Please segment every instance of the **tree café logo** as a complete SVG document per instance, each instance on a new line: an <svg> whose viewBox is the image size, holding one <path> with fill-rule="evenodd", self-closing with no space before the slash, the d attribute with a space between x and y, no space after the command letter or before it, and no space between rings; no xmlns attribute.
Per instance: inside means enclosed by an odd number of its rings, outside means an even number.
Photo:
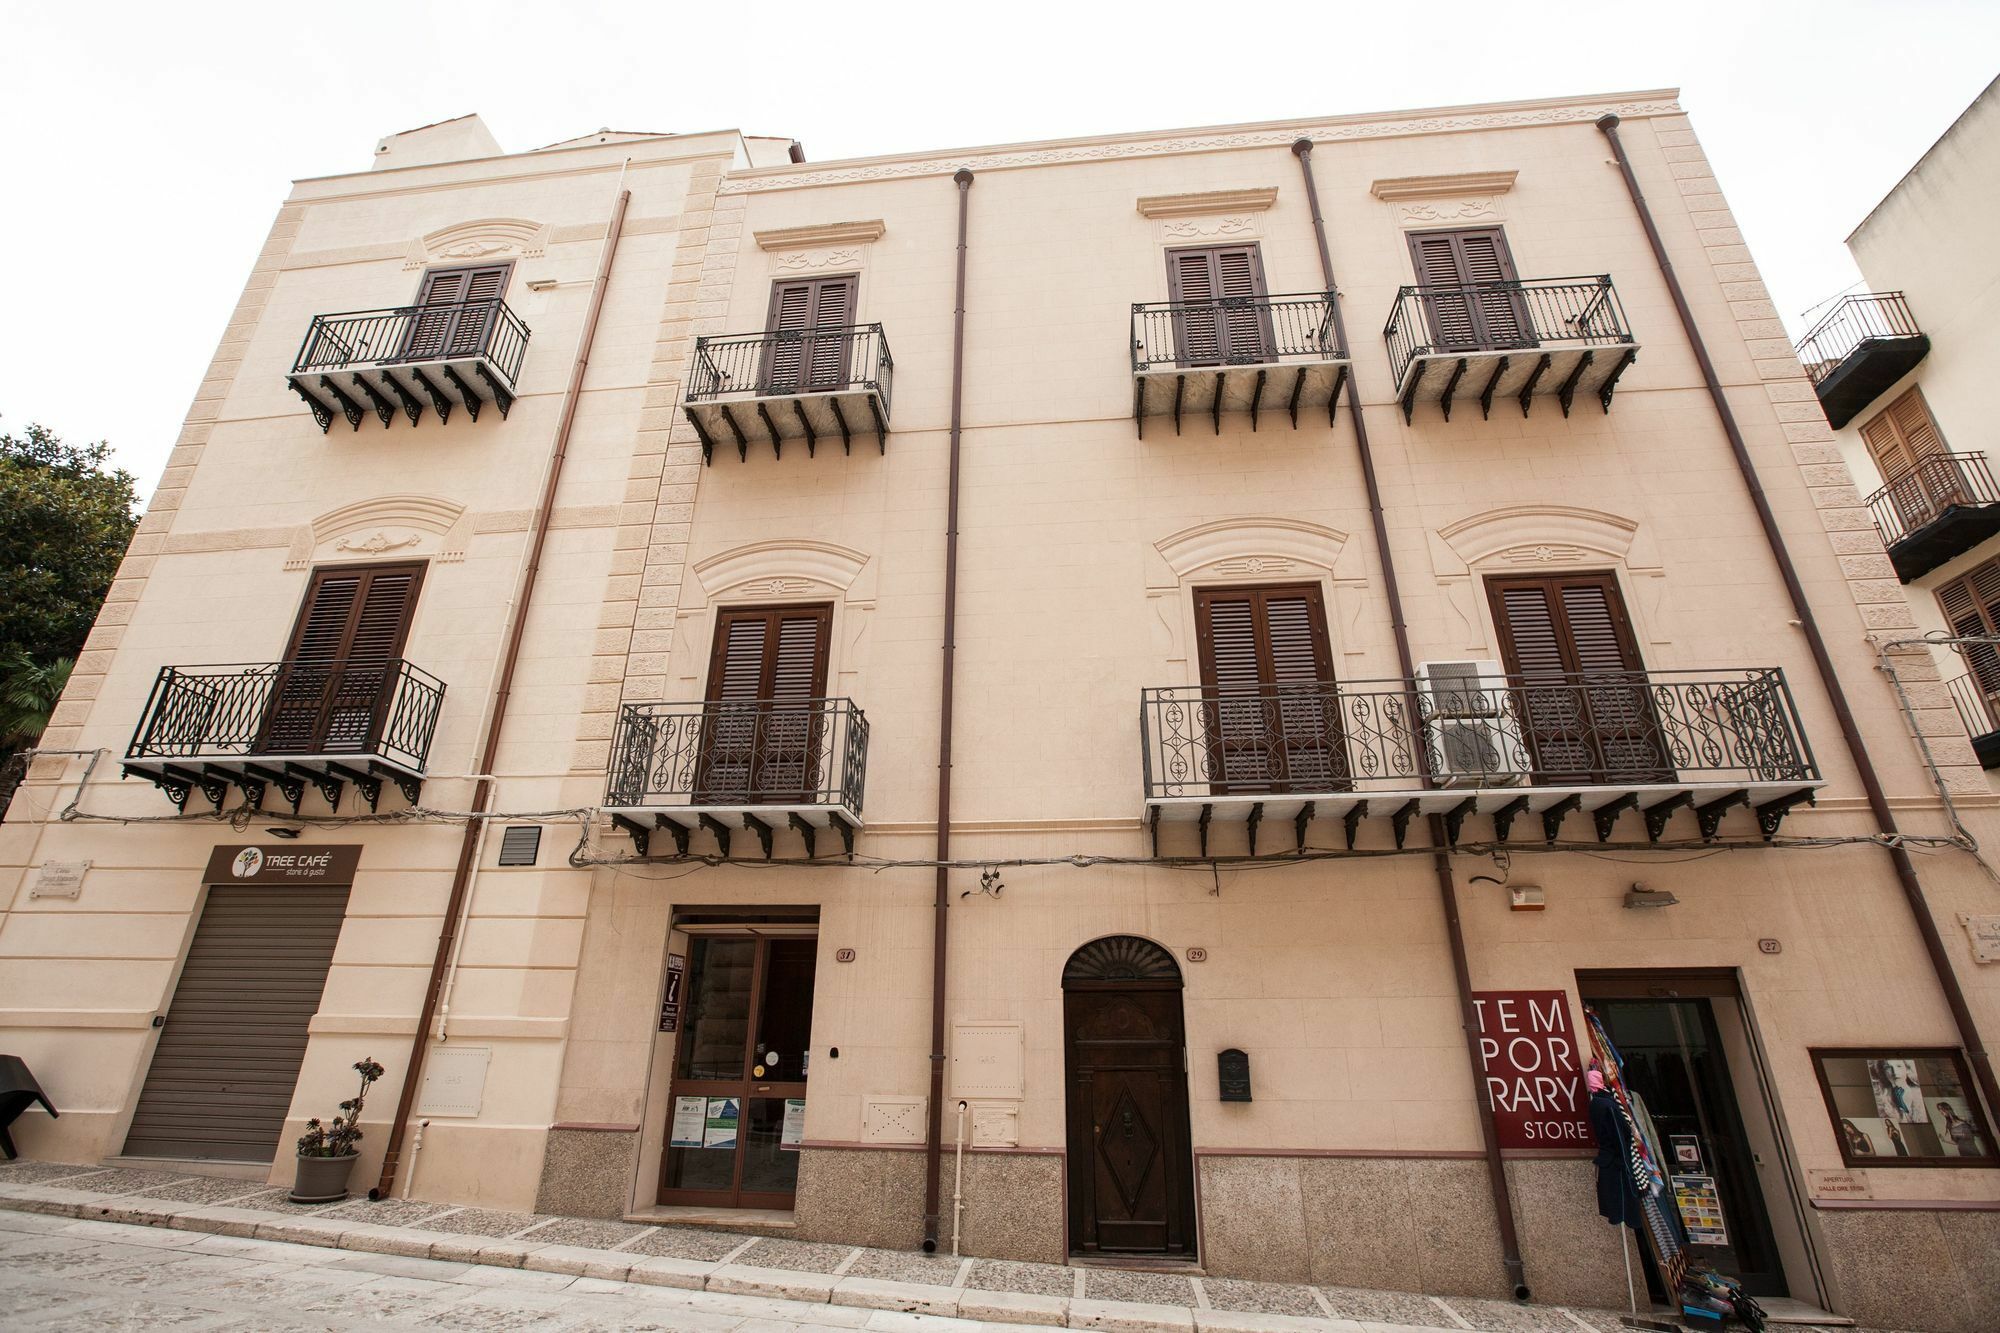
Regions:
<svg viewBox="0 0 2000 1333"><path fill-rule="evenodd" d="M245 847L235 857L231 866L231 873L235 878L243 879L255 877L264 865L264 856L261 850L255 847Z"/></svg>

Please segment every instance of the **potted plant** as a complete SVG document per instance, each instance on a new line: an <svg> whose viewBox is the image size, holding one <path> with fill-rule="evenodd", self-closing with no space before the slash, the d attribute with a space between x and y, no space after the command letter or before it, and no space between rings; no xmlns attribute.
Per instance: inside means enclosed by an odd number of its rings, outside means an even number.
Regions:
<svg viewBox="0 0 2000 1333"><path fill-rule="evenodd" d="M358 1124L369 1086L383 1074L385 1067L367 1057L353 1066L362 1081L355 1097L339 1104L340 1113L327 1125L317 1118L309 1119L307 1131L298 1141L297 1172L289 1200L299 1203L334 1203L347 1197L347 1180L358 1155L355 1146L363 1136Z"/></svg>

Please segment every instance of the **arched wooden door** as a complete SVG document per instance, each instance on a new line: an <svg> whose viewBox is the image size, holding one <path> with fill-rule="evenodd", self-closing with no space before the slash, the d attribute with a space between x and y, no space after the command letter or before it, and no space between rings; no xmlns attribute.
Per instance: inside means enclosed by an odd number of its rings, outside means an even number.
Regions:
<svg viewBox="0 0 2000 1333"><path fill-rule="evenodd" d="M1115 936L1092 941L1071 955L1063 974L1067 1084L1067 1158L1071 1253L1193 1257L1196 1253L1192 1157L1189 1127L1181 972L1171 955L1154 943L1135 937Z"/></svg>

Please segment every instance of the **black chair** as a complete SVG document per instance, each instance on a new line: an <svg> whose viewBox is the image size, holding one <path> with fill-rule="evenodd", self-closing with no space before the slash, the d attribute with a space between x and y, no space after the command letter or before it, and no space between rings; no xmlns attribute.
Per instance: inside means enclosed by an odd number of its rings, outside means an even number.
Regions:
<svg viewBox="0 0 2000 1333"><path fill-rule="evenodd" d="M23 1060L16 1056L0 1054L0 1147L8 1161L15 1159L17 1154L10 1132L11 1124L32 1105L38 1102L54 1119L60 1115L37 1083Z"/></svg>

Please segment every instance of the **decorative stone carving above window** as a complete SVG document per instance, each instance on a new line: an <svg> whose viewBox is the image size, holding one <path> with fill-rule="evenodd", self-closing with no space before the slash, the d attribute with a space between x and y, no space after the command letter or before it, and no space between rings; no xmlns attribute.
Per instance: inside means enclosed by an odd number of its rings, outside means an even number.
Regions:
<svg viewBox="0 0 2000 1333"><path fill-rule="evenodd" d="M865 262L869 247L862 245L825 249L790 251L776 255L770 266L774 272L783 273L859 269Z"/></svg>
<svg viewBox="0 0 2000 1333"><path fill-rule="evenodd" d="M1617 567L1624 571L1627 590L1633 596L1635 625L1647 643L1670 643L1666 572L1650 535L1636 520L1603 511L1563 505L1503 506L1466 517L1427 534L1433 571L1446 603L1458 621L1464 652L1485 651L1487 635L1478 586L1479 573L1501 567Z"/></svg>
<svg viewBox="0 0 2000 1333"><path fill-rule="evenodd" d="M1187 666L1187 645L1194 642L1192 586L1221 579L1321 581L1330 590L1329 625L1337 650L1346 656L1366 653L1371 633L1364 620L1368 581L1344 532L1300 520L1267 515L1209 521L1181 530L1157 541L1147 559L1147 596L1152 602L1155 649L1165 661Z"/></svg>
<svg viewBox="0 0 2000 1333"><path fill-rule="evenodd" d="M1518 173L1510 170L1443 175L1377 179L1371 186L1372 195L1395 206L1399 224L1408 227L1470 222L1496 222L1504 220L1504 211L1498 197L1512 189Z"/></svg>
<svg viewBox="0 0 2000 1333"><path fill-rule="evenodd" d="M366 557L405 552L417 554L435 538L434 559L444 564L462 560L473 528L472 515L462 506L440 497L401 493L354 502L323 513L295 531L283 566L288 570L305 569L317 559Z"/></svg>
<svg viewBox="0 0 2000 1333"><path fill-rule="evenodd" d="M553 237L553 226L524 219L491 218L460 223L434 231L412 242L403 264L406 270L456 263L471 263L490 258L511 257L527 259L542 257Z"/></svg>
<svg viewBox="0 0 2000 1333"><path fill-rule="evenodd" d="M1273 206L1278 192L1277 186L1253 188L1210 191L1170 195L1142 196L1137 201L1137 210L1145 217L1158 219L1218 214L1243 214L1265 211Z"/></svg>

